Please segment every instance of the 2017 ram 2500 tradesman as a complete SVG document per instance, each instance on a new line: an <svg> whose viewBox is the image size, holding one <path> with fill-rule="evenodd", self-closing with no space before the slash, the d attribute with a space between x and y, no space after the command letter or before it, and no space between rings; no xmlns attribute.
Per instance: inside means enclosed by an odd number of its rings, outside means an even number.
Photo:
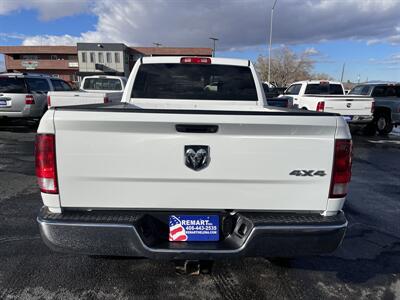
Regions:
<svg viewBox="0 0 400 300"><path fill-rule="evenodd" d="M346 122L340 115L272 107L264 108L264 93L251 61L219 58L181 57L143 57L134 67L123 95L123 103L52 108L43 117L39 126L36 144L36 171L44 205L38 219L43 240L54 250L97 255L115 255L170 259L205 259L236 256L294 256L334 251L342 241L347 225L342 209L351 175L351 136ZM206 86L216 82L215 88L211 89ZM294 150L298 155L290 155Z"/></svg>

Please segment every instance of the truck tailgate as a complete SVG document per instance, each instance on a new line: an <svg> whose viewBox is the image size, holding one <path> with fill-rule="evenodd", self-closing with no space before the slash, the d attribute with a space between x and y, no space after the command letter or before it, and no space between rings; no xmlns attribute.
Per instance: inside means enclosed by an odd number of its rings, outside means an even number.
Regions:
<svg viewBox="0 0 400 300"><path fill-rule="evenodd" d="M345 116L353 116L362 115L364 116L372 114L371 110L373 99L371 98L361 98L345 96L342 97L332 96L332 98L324 96L323 98L325 102L325 112L331 112L338 113Z"/></svg>
<svg viewBox="0 0 400 300"><path fill-rule="evenodd" d="M61 206L75 208L155 209L164 210L179 209L186 210L190 209L291 210L326 210L333 158L334 138L337 119L333 116L311 116L276 113L261 115L249 115L245 113L205 114L138 112L130 111L124 112L57 109L54 115L56 138L57 167ZM185 166L184 150L187 145L209 145L210 164L198 172ZM217 133L191 133L177 132L176 124L210 124L219 126ZM307 170L324 171L326 176L294 176L289 174L295 170Z"/></svg>
<svg viewBox="0 0 400 300"><path fill-rule="evenodd" d="M68 91L66 92L56 91L54 92L48 92L48 99L49 107L59 107L66 106L81 105L101 103L110 102L109 95L106 93L96 93L76 91Z"/></svg>

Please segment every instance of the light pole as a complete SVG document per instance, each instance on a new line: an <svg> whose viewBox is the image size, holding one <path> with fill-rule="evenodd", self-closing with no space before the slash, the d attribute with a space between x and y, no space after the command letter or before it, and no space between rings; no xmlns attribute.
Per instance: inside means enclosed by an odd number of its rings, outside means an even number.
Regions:
<svg viewBox="0 0 400 300"><path fill-rule="evenodd" d="M268 66L268 84L272 83L271 82L271 74L270 76L271 70L271 53L272 41L272 37L273 19L273 14L275 6L276 6L277 0L275 0L271 10L270 23L270 27L269 44L269 49Z"/></svg>
<svg viewBox="0 0 400 300"><path fill-rule="evenodd" d="M216 41L220 40L219 39L214 37L210 37L209 39L213 40L213 57L215 57L216 45Z"/></svg>
<svg viewBox="0 0 400 300"><path fill-rule="evenodd" d="M341 78L340 82L343 82L344 73L345 69L345 63L343 63L342 71L341 76Z"/></svg>

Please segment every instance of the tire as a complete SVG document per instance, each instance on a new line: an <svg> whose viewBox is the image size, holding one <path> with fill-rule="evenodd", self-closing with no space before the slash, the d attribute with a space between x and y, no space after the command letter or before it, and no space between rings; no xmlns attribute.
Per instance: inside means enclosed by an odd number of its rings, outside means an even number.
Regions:
<svg viewBox="0 0 400 300"><path fill-rule="evenodd" d="M380 135L385 135L389 134L392 131L393 127L393 123L392 125L390 114L386 113L381 113L377 115L374 121L375 125L376 125L376 129Z"/></svg>

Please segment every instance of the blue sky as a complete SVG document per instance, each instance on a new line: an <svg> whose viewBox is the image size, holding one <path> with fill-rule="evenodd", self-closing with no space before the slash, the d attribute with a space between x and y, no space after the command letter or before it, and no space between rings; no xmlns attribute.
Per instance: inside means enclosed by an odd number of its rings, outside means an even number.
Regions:
<svg viewBox="0 0 400 300"><path fill-rule="evenodd" d="M291 49L298 53L311 49L316 49L319 53L310 57L315 61L314 73L326 73L335 79L340 80L343 64L345 64L344 81L350 80L357 83L359 76L361 81L385 80L390 81L400 81L400 59L398 58L390 65L391 56L400 54L400 49L399 45L381 44L368 45L364 42L349 40L336 40L334 41L327 41L316 43L312 43L300 44L291 46ZM218 52L220 56L256 59L260 53L265 56L268 50L266 44L263 49L260 47L254 50ZM276 49L282 45L275 45Z"/></svg>
<svg viewBox="0 0 400 300"><path fill-rule="evenodd" d="M217 36L220 40L217 44L217 56L237 57L255 60L259 55L267 52L266 42L269 30L269 7L271 1L253 0L207 0L201 1L189 0L184 2L180 0L116 1L106 0L37 0L33 1L11 0L2 0L0 7L0 45L8 45L73 44L80 41L99 42L123 42L129 45L152 46L152 42L160 42L166 46L193 46L212 47L208 36ZM336 79L340 78L343 63L346 64L344 79L353 81L362 80L383 80L400 81L400 1L389 0L361 2L357 0L337 1L311 0L307 2L292 0L279 0L275 11L273 45L275 49L286 45L296 52L311 51L311 58L316 62L314 72L326 73Z"/></svg>

